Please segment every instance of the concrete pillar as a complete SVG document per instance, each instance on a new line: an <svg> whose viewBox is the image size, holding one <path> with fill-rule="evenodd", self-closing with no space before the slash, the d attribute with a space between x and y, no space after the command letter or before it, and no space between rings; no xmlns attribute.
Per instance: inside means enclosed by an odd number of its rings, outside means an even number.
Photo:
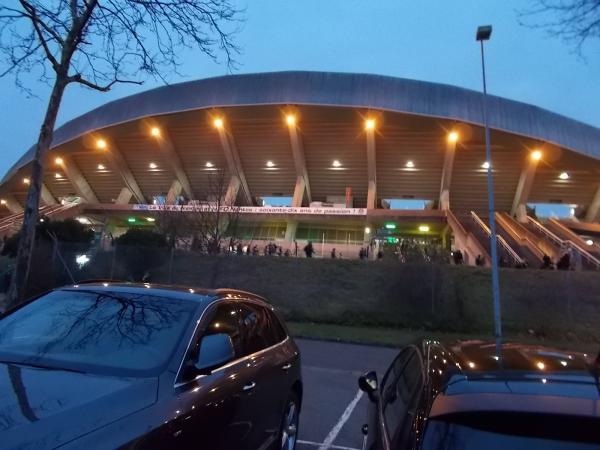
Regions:
<svg viewBox="0 0 600 450"><path fill-rule="evenodd" d="M237 197L237 193L241 188L243 201L248 205L252 205L253 203L252 195L249 188L244 172L235 141L230 130L225 129L225 125L221 119L216 126L228 166L229 171L232 175L232 181L234 177L238 180L236 182L237 187L235 187L236 193L235 197L232 202L226 204L234 204ZM229 187L232 187L231 182Z"/></svg>
<svg viewBox="0 0 600 450"><path fill-rule="evenodd" d="M58 205L58 202L54 197L44 182L41 186L40 198L42 202L45 206L49 206Z"/></svg>
<svg viewBox="0 0 600 450"><path fill-rule="evenodd" d="M225 196L224 201L224 205L231 206L235 204L241 185L241 181L236 175L232 175L229 182Z"/></svg>
<svg viewBox="0 0 600 450"><path fill-rule="evenodd" d="M180 195L183 189L182 185L180 181L176 179L172 183L167 195L166 202L166 204L171 205L175 204L175 203L177 199Z"/></svg>
<svg viewBox="0 0 600 450"><path fill-rule="evenodd" d="M115 204L129 204L130 201L133 196L133 194L129 188L125 187L123 187L120 192L116 200L115 199Z"/></svg>
<svg viewBox="0 0 600 450"><path fill-rule="evenodd" d="M302 140L297 127L295 115L288 115L288 129L297 178L296 189L294 193L294 199L298 195L301 200L297 207L301 207L303 195L306 195L307 202L310 203L312 200L310 187L306 165ZM299 181L300 177L303 185L301 194L298 192L299 186Z"/></svg>
<svg viewBox="0 0 600 450"><path fill-rule="evenodd" d="M8 209L11 214L18 214L23 212L24 210L23 206L19 203L13 195L9 194L2 196L3 203L2 201L3 205L4 206Z"/></svg>
<svg viewBox="0 0 600 450"><path fill-rule="evenodd" d="M302 207L303 200L306 186L305 180L303 176L297 176L296 183L292 200L292 207Z"/></svg>
<svg viewBox="0 0 600 450"><path fill-rule="evenodd" d="M442 210L450 210L450 191L451 181L456 150L456 139L448 139L447 142L444 163L442 174L439 203L439 208Z"/></svg>
<svg viewBox="0 0 600 450"><path fill-rule="evenodd" d="M521 223L526 223L528 222L527 215L527 208L525 204L520 203L517 207L517 208L514 214L515 214L516 220Z"/></svg>
<svg viewBox="0 0 600 450"><path fill-rule="evenodd" d="M91 187L76 164L71 157L65 155L61 158L63 164L59 164L78 195L88 203L99 203L97 198Z"/></svg>
<svg viewBox="0 0 600 450"><path fill-rule="evenodd" d="M377 190L376 167L376 156L375 133L374 127L368 127L366 131L367 145L367 158L368 180L367 209L375 209L377 206Z"/></svg>
<svg viewBox="0 0 600 450"><path fill-rule="evenodd" d="M296 234L298 225L298 221L297 220L289 219L291 220L287 220L287 223L285 235L285 241L288 242L293 242L295 239Z"/></svg>
<svg viewBox="0 0 600 450"><path fill-rule="evenodd" d="M600 206L600 184L596 190L594 197L587 211L585 218L586 222L594 222L599 220Z"/></svg>
<svg viewBox="0 0 600 450"><path fill-rule="evenodd" d="M172 169L176 179L181 185L180 193L182 189L190 199L194 199L194 193L192 189L191 184L183 167L183 164L178 154L167 130L163 128L156 137L156 141L166 160Z"/></svg>
<svg viewBox="0 0 600 450"><path fill-rule="evenodd" d="M527 222L526 213L526 206L533 183L539 159L536 159L530 156L524 169L522 170L511 209L511 215L516 216L520 222Z"/></svg>
<svg viewBox="0 0 600 450"><path fill-rule="evenodd" d="M122 153L115 143L106 139L108 141L107 148L104 154L109 164L116 173L120 175L126 188L129 188L138 203L145 203L146 199L124 157Z"/></svg>

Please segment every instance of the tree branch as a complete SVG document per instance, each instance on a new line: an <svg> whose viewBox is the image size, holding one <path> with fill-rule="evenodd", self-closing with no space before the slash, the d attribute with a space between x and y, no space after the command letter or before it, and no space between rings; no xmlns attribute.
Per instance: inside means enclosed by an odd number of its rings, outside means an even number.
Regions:
<svg viewBox="0 0 600 450"><path fill-rule="evenodd" d="M104 85L99 85L83 78L80 73L69 77L68 76L67 83L73 83L73 82L81 84L95 90L102 92L108 92L116 83L142 85L144 81L127 80L123 80L116 78L110 82Z"/></svg>
<svg viewBox="0 0 600 450"><path fill-rule="evenodd" d="M34 7L24 0L19 0L24 9L29 13L29 18L33 26L39 41L44 51L54 70L58 73L60 65L50 50L48 46L45 38L41 30L39 24L39 20L36 11Z"/></svg>

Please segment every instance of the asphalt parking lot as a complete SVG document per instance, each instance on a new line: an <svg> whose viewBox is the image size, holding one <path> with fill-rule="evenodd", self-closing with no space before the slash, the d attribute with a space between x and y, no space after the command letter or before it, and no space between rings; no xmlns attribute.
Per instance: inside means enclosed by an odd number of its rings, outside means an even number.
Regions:
<svg viewBox="0 0 600 450"><path fill-rule="evenodd" d="M303 406L300 419L300 426L297 446L297 450L323 450L327 449L342 450L360 449L362 444L361 427L365 422L368 399L359 391L357 381L360 374L369 369L376 369L379 375L383 373L397 353L395 349L331 342L297 339L296 341L301 349L304 385Z"/></svg>

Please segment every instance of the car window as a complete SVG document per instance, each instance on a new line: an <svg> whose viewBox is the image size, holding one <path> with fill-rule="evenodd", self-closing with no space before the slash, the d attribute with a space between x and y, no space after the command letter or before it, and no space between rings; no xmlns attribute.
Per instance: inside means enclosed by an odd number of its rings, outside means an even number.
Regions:
<svg viewBox="0 0 600 450"><path fill-rule="evenodd" d="M469 450L483 449L498 450L504 449L519 450L540 450L544 449L577 450L587 450L598 449L598 432L600 421L594 417L508 412L479 412L475 413L452 414L429 420L425 430L422 449L427 450L450 450L454 449Z"/></svg>
<svg viewBox="0 0 600 450"><path fill-rule="evenodd" d="M184 367L193 366L198 359L202 344L202 338L209 335L224 333L229 335L234 348L234 360L243 356L242 339L239 322L239 311L236 304L227 302L228 303L219 303L207 312L205 323L200 329L196 337L185 358ZM193 377L194 373L184 370L179 381L187 381L189 377Z"/></svg>
<svg viewBox="0 0 600 450"><path fill-rule="evenodd" d="M382 387L382 406L384 419L388 435L395 448L397 443L408 439L414 413L420 394L423 379L421 361L414 349L408 349L399 355L386 375Z"/></svg>
<svg viewBox="0 0 600 450"><path fill-rule="evenodd" d="M0 361L37 365L50 368L80 370L87 372L121 376L153 376L160 372L171 357L197 308L197 303L168 297L113 291L77 290L54 290L4 317L0 322Z"/></svg>
<svg viewBox="0 0 600 450"><path fill-rule="evenodd" d="M234 348L234 359L242 358L243 352L242 339L240 329L239 321L238 317L239 311L237 307L234 303L225 303L217 306L216 310L211 318L209 323L203 331L202 337L215 334L227 334L230 338ZM202 340L200 340L200 353L202 350Z"/></svg>
<svg viewBox="0 0 600 450"><path fill-rule="evenodd" d="M287 334L282 325L279 319L273 311L266 307L267 311L267 315L269 322L268 326L269 328L269 333L272 337L271 339L272 345L276 344L281 342L287 338Z"/></svg>
<svg viewBox="0 0 600 450"><path fill-rule="evenodd" d="M258 304L247 302L240 306L242 326L244 330L245 339L244 344L244 354L251 354L272 346L282 341L285 337L285 333L278 321L273 315L273 313L263 306Z"/></svg>

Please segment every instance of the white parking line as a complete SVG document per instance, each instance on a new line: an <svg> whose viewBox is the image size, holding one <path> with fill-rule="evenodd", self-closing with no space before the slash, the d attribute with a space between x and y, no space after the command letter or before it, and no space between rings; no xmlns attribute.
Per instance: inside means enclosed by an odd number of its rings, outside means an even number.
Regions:
<svg viewBox="0 0 600 450"><path fill-rule="evenodd" d="M351 447L342 446L336 445L332 445L328 448L335 450L359 450L359 449ZM322 446L324 444L320 443L313 442L309 441L299 440L297 442L298 444L307 445L318 447Z"/></svg>
<svg viewBox="0 0 600 450"><path fill-rule="evenodd" d="M329 433L319 448L319 450L327 450L331 448L336 448L332 444L342 428L347 421L351 415L353 411L363 395L363 391L359 389L356 395L347 407L338 421Z"/></svg>

